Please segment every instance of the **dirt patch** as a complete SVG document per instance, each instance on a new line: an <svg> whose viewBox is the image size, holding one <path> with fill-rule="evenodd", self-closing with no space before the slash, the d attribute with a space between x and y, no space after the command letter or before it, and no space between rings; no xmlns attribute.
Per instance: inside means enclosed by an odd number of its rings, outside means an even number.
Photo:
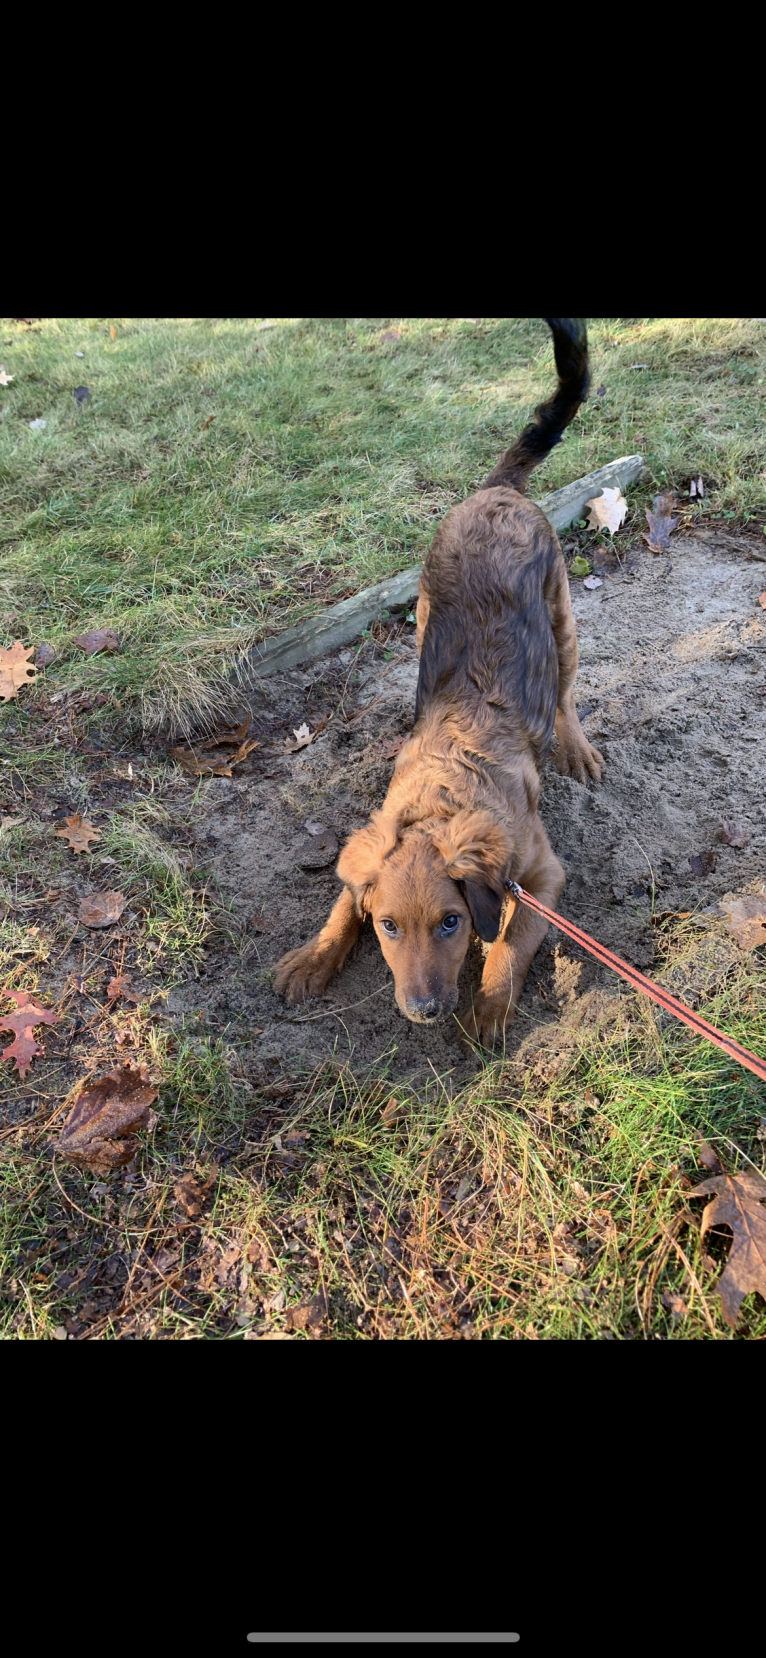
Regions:
<svg viewBox="0 0 766 1658"><path fill-rule="evenodd" d="M766 807L759 777L766 734L766 618L757 601L764 584L764 568L720 546L687 538L674 545L670 561L633 549L629 562L604 559L603 586L594 593L572 584L581 658L576 694L585 730L607 758L605 782L585 788L559 776L551 762L545 768L541 812L555 849L569 872L561 910L638 966L650 968L657 954L657 928L651 922L653 880L655 911L695 911L764 874ZM478 1063L461 1046L455 1022L430 1031L409 1024L394 1007L392 980L370 927L365 927L344 972L323 998L292 1011L271 990L270 970L283 952L314 935L340 890L333 868L300 868L310 823L345 839L383 799L393 768L393 748L411 727L418 668L412 628L401 627L387 650L375 641L262 683L249 698L263 742L250 777L214 781L208 797L210 813L196 845L246 931L246 951L237 959L220 939L204 977L171 993L171 1012L203 1011L216 1028L245 1029L260 1061L303 1069L335 1050L361 1068L389 1056L393 1071L416 1079L433 1068L458 1084ZM556 1019L582 992L615 980L551 935L534 962L508 1046L516 1047L535 1025ZM328 715L330 721L314 743L294 754L279 752L292 727ZM723 819L739 823L752 837L741 851L721 841ZM463 970L463 986L479 983L483 952L476 942Z"/></svg>

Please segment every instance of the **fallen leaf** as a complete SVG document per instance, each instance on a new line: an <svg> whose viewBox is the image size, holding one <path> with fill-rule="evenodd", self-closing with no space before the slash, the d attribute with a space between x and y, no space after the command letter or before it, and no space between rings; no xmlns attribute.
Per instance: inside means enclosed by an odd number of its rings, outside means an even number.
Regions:
<svg viewBox="0 0 766 1658"><path fill-rule="evenodd" d="M32 654L34 647L25 648L20 640L16 640L10 650L0 647L0 701L7 701L17 697L20 688L34 681L36 674L34 666L27 660Z"/></svg>
<svg viewBox="0 0 766 1658"><path fill-rule="evenodd" d="M14 380L15 376L7 374L4 366L0 364L0 385L5 386L9 385Z"/></svg>
<svg viewBox="0 0 766 1658"><path fill-rule="evenodd" d="M603 585L602 579L594 575L591 575L584 579L583 585L585 589L594 590Z"/></svg>
<svg viewBox="0 0 766 1658"><path fill-rule="evenodd" d="M44 430L47 425L46 419L38 418L29 422L29 427L33 430Z"/></svg>
<svg viewBox="0 0 766 1658"><path fill-rule="evenodd" d="M664 1307L670 1312L673 1319L686 1318L688 1310L682 1296L675 1292L663 1292L661 1299Z"/></svg>
<svg viewBox="0 0 766 1658"><path fill-rule="evenodd" d="M406 1109L400 1100L391 1095L381 1110L381 1120L384 1126L390 1126L402 1118L406 1113Z"/></svg>
<svg viewBox="0 0 766 1658"><path fill-rule="evenodd" d="M299 1330L308 1330L310 1334L317 1334L327 1314L328 1308L328 1303L325 1291L321 1289L313 1297L305 1298L296 1306L289 1309L286 1315L285 1323L288 1329Z"/></svg>
<svg viewBox="0 0 766 1658"><path fill-rule="evenodd" d="M709 850L689 857L689 864L692 871L695 875L703 876L710 873L715 869L716 859L716 852L713 850Z"/></svg>
<svg viewBox="0 0 766 1658"><path fill-rule="evenodd" d="M3 816L0 820L0 829L7 830L12 829L22 824L24 820L21 816L16 817L8 816Z"/></svg>
<svg viewBox="0 0 766 1658"><path fill-rule="evenodd" d="M285 740L285 746L291 751L295 751L309 744L313 741L313 736L310 732L307 724L303 723L297 728L293 728L295 741L293 743L289 738Z"/></svg>
<svg viewBox="0 0 766 1658"><path fill-rule="evenodd" d="M142 999L140 995L132 990L128 979L121 974L116 974L109 982L107 988L107 1000L113 1001L119 998L138 1004Z"/></svg>
<svg viewBox="0 0 766 1658"><path fill-rule="evenodd" d="M44 1049L35 1040L33 1033L35 1025L42 1023L49 1025L57 1024L57 1016L49 1010L39 1007L27 992L9 992L10 999L15 1003L15 1010L0 1015L0 1028L14 1033L14 1041L0 1055L0 1059L14 1059L19 1076L23 1078L29 1069L34 1056L44 1054Z"/></svg>
<svg viewBox="0 0 766 1658"><path fill-rule="evenodd" d="M90 389L86 386L79 386L74 389L73 396L78 407L82 407L87 403L91 396Z"/></svg>
<svg viewBox="0 0 766 1658"><path fill-rule="evenodd" d="M151 1108L158 1095L158 1088L151 1082L147 1065L132 1065L128 1062L83 1087L65 1123L56 1146L58 1154L100 1175L130 1161L138 1149L137 1132L144 1127L151 1130L158 1118Z"/></svg>
<svg viewBox="0 0 766 1658"><path fill-rule="evenodd" d="M589 574L591 570L591 566L589 560L579 555L572 560L570 567L571 573L577 577L585 576Z"/></svg>
<svg viewBox="0 0 766 1658"><path fill-rule="evenodd" d="M381 340L384 342L393 342L397 341L401 338L403 330L400 328L394 328L385 331L381 336Z"/></svg>
<svg viewBox="0 0 766 1658"><path fill-rule="evenodd" d="M174 1194L176 1202L189 1219L196 1219L201 1214L204 1204L207 1199L212 1183L213 1175L205 1181L200 1181L193 1175L188 1173L178 1178L174 1184Z"/></svg>
<svg viewBox="0 0 766 1658"><path fill-rule="evenodd" d="M711 1177L692 1189L689 1197L712 1196L703 1214L700 1232L701 1241L711 1227L721 1225L730 1226L733 1236L725 1269L715 1287L721 1299L723 1316L730 1328L736 1327L742 1301L747 1293L758 1292L766 1300L766 1209L762 1206L766 1196L766 1182L758 1173L746 1171L735 1175L723 1173Z"/></svg>
<svg viewBox="0 0 766 1658"><path fill-rule="evenodd" d="M78 912L79 920L90 928L101 928L111 925L118 920L126 906L126 900L122 892L110 890L87 897L81 901Z"/></svg>
<svg viewBox="0 0 766 1658"><path fill-rule="evenodd" d="M766 895L743 895L734 893L725 895L719 902L718 908L724 917L728 930L740 947L747 951L766 943Z"/></svg>
<svg viewBox="0 0 766 1658"><path fill-rule="evenodd" d="M621 493L619 486L612 488L605 488L600 495L585 503L590 509L588 527L595 530L607 529L612 536L621 526L627 514L627 503Z"/></svg>
<svg viewBox="0 0 766 1658"><path fill-rule="evenodd" d="M101 833L87 819L83 819L81 814L77 813L68 817L64 821L66 826L56 831L57 837L66 838L72 850L76 853L90 851L89 841L100 838Z"/></svg>
<svg viewBox="0 0 766 1658"><path fill-rule="evenodd" d="M721 832L721 838L724 843L738 849L744 848L749 842L751 838L751 833L731 820L723 820Z"/></svg>
<svg viewBox="0 0 766 1658"><path fill-rule="evenodd" d="M698 1147L697 1154L703 1166L712 1172L719 1173L723 1172L723 1166L715 1150L703 1138Z"/></svg>
<svg viewBox="0 0 766 1658"><path fill-rule="evenodd" d="M116 328L114 325L110 325L110 335L113 342L116 338Z"/></svg>
<svg viewBox="0 0 766 1658"><path fill-rule="evenodd" d="M50 665L55 658L56 652L54 648L46 643L41 643L37 648L34 659L36 668L44 668Z"/></svg>
<svg viewBox="0 0 766 1658"><path fill-rule="evenodd" d="M759 604L762 608L766 609L766 590L759 597Z"/></svg>
<svg viewBox="0 0 766 1658"><path fill-rule="evenodd" d="M333 829L327 829L319 836L309 836L302 844L297 854L297 864L304 869L317 869L327 867L335 861L338 853L338 841Z"/></svg>
<svg viewBox="0 0 766 1658"><path fill-rule="evenodd" d="M75 644L90 656L106 651L112 653L120 651L120 642L113 630L108 629L93 630L83 633L74 640Z"/></svg>
<svg viewBox="0 0 766 1658"><path fill-rule="evenodd" d="M671 489L656 497L653 512L646 508L646 516L649 527L649 534L644 534L643 538L653 553L667 553L670 534L679 521L671 516L675 501L674 493Z"/></svg>
<svg viewBox="0 0 766 1658"><path fill-rule="evenodd" d="M216 418L215 414L209 416L203 424L200 430L204 432L207 428L208 429L213 422Z"/></svg>
<svg viewBox="0 0 766 1658"><path fill-rule="evenodd" d="M220 727L214 736L195 745L181 746L171 750L171 754L191 775L231 777L233 767L241 763L259 744L258 740L246 738L252 717L249 713L245 720L235 727L230 726Z"/></svg>

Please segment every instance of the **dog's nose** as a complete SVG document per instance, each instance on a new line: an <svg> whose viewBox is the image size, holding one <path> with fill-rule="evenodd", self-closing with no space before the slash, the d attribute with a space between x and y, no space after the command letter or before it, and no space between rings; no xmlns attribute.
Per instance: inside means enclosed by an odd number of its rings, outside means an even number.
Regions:
<svg viewBox="0 0 766 1658"><path fill-rule="evenodd" d="M407 1004L407 1014L410 1019L418 1022L431 1021L440 1017L443 1012L443 1007L441 1002L436 996L421 998L411 998Z"/></svg>

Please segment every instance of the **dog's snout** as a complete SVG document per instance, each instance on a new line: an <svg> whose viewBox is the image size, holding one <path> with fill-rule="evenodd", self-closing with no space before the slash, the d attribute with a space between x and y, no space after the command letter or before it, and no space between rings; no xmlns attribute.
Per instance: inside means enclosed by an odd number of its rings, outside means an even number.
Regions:
<svg viewBox="0 0 766 1658"><path fill-rule="evenodd" d="M407 999L405 1012L408 1018L414 1022L432 1022L442 1018L452 1010L452 1000L431 995L426 997L412 997Z"/></svg>

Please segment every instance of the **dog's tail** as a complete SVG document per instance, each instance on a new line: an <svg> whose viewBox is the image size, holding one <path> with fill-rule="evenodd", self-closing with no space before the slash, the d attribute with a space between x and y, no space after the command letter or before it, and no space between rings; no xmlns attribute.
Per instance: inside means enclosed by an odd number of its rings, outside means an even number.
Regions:
<svg viewBox="0 0 766 1658"><path fill-rule="evenodd" d="M555 394L537 408L534 418L507 451L481 488L507 486L524 493L530 473L561 439L566 428L570 424L587 395L589 383L587 331L584 318L544 318L553 335L558 384Z"/></svg>

